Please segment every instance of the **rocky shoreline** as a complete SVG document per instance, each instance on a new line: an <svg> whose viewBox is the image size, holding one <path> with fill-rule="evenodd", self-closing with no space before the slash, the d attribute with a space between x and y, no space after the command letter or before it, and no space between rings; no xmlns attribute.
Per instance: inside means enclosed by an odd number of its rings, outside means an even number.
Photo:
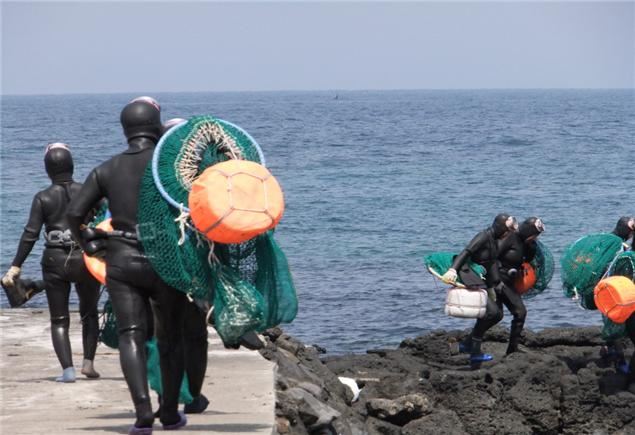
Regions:
<svg viewBox="0 0 635 435"><path fill-rule="evenodd" d="M597 327L547 329L538 333L525 330L520 352L505 357L507 330L497 326L485 335L484 350L494 355L496 360L483 364L479 370L469 370L466 354L458 354L458 342L468 331L438 331L402 342L397 349L371 350L362 355L322 356L317 346L307 346L277 328L265 332L267 344L260 354L278 365L276 377L276 429L278 434L380 434L384 435L443 434L635 434L635 395L626 390L628 379L598 354L603 342ZM338 377L353 378L361 390L358 398ZM633 351L628 347L627 356Z"/></svg>

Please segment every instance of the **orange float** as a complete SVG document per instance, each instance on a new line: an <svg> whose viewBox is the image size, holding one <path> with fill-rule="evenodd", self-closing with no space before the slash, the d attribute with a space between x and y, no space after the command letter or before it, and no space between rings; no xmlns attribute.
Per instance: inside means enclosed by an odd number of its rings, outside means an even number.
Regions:
<svg viewBox="0 0 635 435"><path fill-rule="evenodd" d="M102 285L106 285L106 263L104 259L99 257L89 256L85 253L83 255L84 262L88 270ZM113 228L111 224L111 219L106 219L97 225L96 228L107 232L113 231Z"/></svg>
<svg viewBox="0 0 635 435"><path fill-rule="evenodd" d="M536 283L537 278L536 273L533 267L527 262L522 263L522 264L517 277L514 281L514 287L517 293L522 295L531 289Z"/></svg>
<svg viewBox="0 0 635 435"><path fill-rule="evenodd" d="M265 167L257 163L243 160L230 160L210 166L200 175L192 185L188 200L191 218L196 228L211 240L222 243L242 243L276 226L283 215L284 209L283 193L277 181Z"/></svg>
<svg viewBox="0 0 635 435"><path fill-rule="evenodd" d="M631 279L623 276L613 276L604 279L599 282L594 289L594 300L598 309L611 320L616 323L621 324L625 322L635 311L635 285Z"/></svg>

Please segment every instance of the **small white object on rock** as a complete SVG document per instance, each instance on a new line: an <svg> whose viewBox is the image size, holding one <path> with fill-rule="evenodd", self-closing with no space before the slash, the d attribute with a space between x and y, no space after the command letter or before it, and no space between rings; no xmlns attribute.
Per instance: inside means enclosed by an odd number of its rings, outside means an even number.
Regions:
<svg viewBox="0 0 635 435"><path fill-rule="evenodd" d="M352 402L354 402L358 400L360 392L361 391L356 382L354 379L346 377L338 377L339 381L350 388L353 394L353 397Z"/></svg>

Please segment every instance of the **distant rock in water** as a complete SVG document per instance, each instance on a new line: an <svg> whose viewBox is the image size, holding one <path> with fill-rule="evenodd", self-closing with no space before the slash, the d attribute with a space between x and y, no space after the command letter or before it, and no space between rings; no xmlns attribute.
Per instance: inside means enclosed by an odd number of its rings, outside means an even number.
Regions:
<svg viewBox="0 0 635 435"><path fill-rule="evenodd" d="M626 391L627 378L600 357L599 350L603 343L598 327L547 329L539 333L525 331L520 352L505 357L508 332L499 326L485 335L484 349L495 356L495 360L484 364L479 370L469 370L467 355L458 353L458 342L467 331L438 331L402 342L398 349L371 350L367 354L321 357L315 346L307 346L277 328L267 331L267 346L261 352L264 357L278 364L276 383L276 429L279 434L407 435L428 434L635 434L635 394ZM359 400L353 402L352 390L338 381L339 376L353 378L361 389Z"/></svg>

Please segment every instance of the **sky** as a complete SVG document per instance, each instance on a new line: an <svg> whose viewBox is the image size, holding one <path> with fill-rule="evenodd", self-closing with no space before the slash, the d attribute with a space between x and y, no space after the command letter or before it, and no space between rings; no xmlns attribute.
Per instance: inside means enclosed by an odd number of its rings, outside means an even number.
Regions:
<svg viewBox="0 0 635 435"><path fill-rule="evenodd" d="M133 2L2 2L1 94L55 94L78 93L307 90L531 88L635 88L635 2L390 2Z"/></svg>

